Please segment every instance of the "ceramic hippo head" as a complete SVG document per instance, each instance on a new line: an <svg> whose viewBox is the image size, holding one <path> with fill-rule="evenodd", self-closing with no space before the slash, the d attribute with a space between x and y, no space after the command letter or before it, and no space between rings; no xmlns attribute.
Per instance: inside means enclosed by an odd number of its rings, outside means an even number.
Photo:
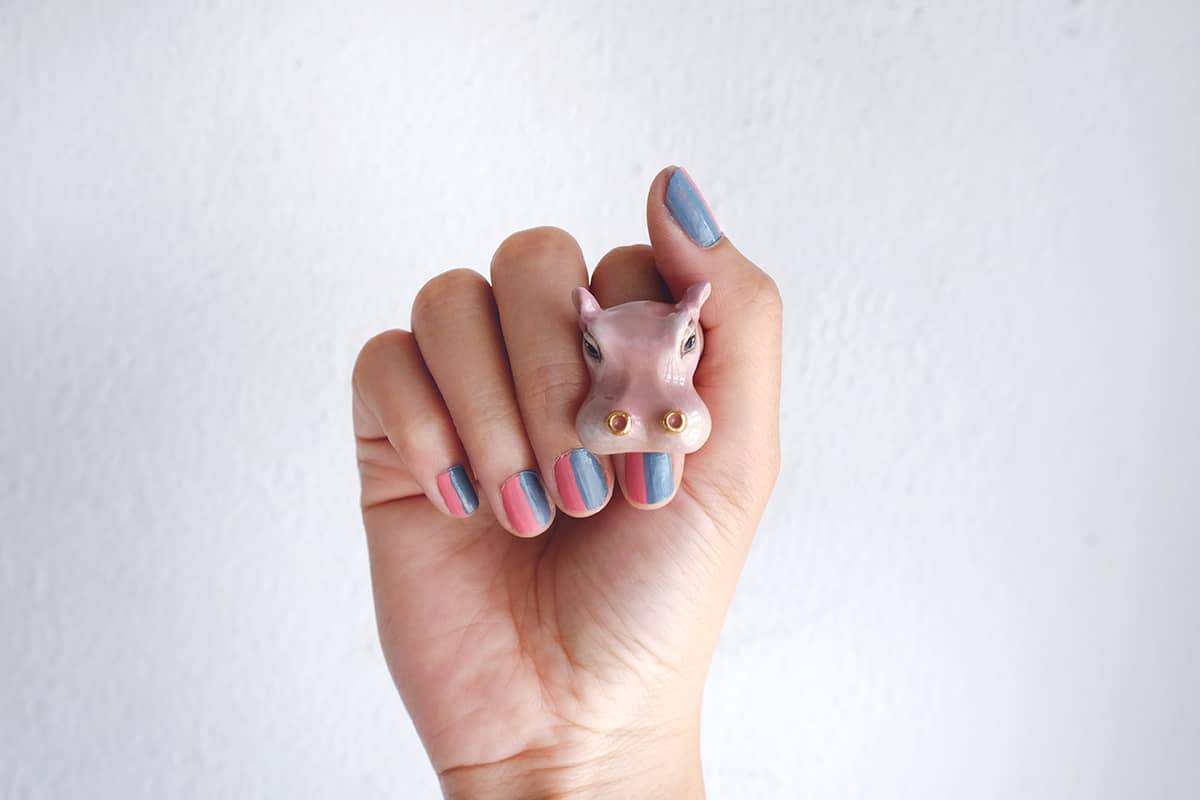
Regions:
<svg viewBox="0 0 1200 800"><path fill-rule="evenodd" d="M604 310L585 288L574 289L573 297L582 334L583 355L592 379L590 393L577 414L576 425L582 444L597 455L637 452L689 453L698 450L708 438L712 426L707 408L691 384L703 347L703 333L699 320L700 310L712 290L709 281L690 286L677 304L636 300Z"/></svg>

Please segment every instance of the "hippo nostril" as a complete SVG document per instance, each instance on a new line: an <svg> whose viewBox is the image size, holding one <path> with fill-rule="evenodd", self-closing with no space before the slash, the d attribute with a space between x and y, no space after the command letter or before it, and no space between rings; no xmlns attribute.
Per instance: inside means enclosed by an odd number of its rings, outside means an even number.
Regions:
<svg viewBox="0 0 1200 800"><path fill-rule="evenodd" d="M686 429L687 425L687 417L686 413L678 409L672 409L665 412L661 418L661 423L664 429L670 433L680 433Z"/></svg>
<svg viewBox="0 0 1200 800"><path fill-rule="evenodd" d="M632 427L632 418L629 413L618 409L609 413L606 419L606 426L611 434L620 436L628 434Z"/></svg>

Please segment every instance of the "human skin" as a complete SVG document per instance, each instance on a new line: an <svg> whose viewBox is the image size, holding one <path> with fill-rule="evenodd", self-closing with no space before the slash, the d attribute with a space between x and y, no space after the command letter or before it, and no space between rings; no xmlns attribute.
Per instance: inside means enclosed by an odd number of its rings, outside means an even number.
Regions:
<svg viewBox="0 0 1200 800"><path fill-rule="evenodd" d="M491 282L468 270L449 271L428 282L414 300L411 331L387 331L365 343L353 372L353 416L379 634L390 672L449 798L609 797L700 798L704 793L699 752L700 707L706 674L750 542L778 473L781 300L773 279L737 251L696 205L685 173L669 166L650 186L647 210L650 245L616 248L599 262L590 281L580 248L564 230L539 228L512 234L491 260ZM699 281L711 281L712 293L701 311L705 347L693 381L711 414L711 436L700 451L670 457L674 493L650 506L627 500L625 456L579 454L571 463L592 471L591 509L557 488L564 474L559 457L580 447L574 418L590 387L571 290L585 285L605 308L634 299L673 302Z"/></svg>

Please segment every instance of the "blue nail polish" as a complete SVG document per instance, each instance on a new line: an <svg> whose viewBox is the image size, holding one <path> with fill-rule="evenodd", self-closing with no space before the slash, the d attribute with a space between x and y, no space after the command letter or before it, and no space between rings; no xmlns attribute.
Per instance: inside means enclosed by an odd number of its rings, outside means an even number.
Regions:
<svg viewBox="0 0 1200 800"><path fill-rule="evenodd" d="M455 516L462 517L468 516L475 511L478 506L478 501L476 493L469 477L463 465L456 465L439 474L436 480L441 495L450 513Z"/></svg>
<svg viewBox="0 0 1200 800"><path fill-rule="evenodd" d="M469 515L478 508L478 499L472 483L469 478L464 467L457 465L450 470L450 479L455 490L460 498L465 512Z"/></svg>
<svg viewBox="0 0 1200 800"><path fill-rule="evenodd" d="M521 486L539 523L543 524L550 520L551 510L547 495L541 481L536 472L532 471L525 471L520 474L520 480Z"/></svg>
<svg viewBox="0 0 1200 800"><path fill-rule="evenodd" d="M643 469L646 488L646 504L654 504L670 497L674 489L673 470L671 457L668 453L654 452L643 453Z"/></svg>
<svg viewBox="0 0 1200 800"><path fill-rule="evenodd" d="M598 460L591 452L584 448L577 448L570 453L570 462L581 498L587 510L591 511L599 507L604 501L608 493L608 483L604 472Z"/></svg>
<svg viewBox="0 0 1200 800"><path fill-rule="evenodd" d="M722 233L708 205L688 173L684 168L680 167L671 175L666 188L665 203L670 213L680 227L694 243L705 248L713 245L721 239Z"/></svg>
<svg viewBox="0 0 1200 800"><path fill-rule="evenodd" d="M515 531L521 534L534 534L544 526L551 519L552 513L546 493L536 471L525 470L508 478L500 487L502 502L510 524Z"/></svg>

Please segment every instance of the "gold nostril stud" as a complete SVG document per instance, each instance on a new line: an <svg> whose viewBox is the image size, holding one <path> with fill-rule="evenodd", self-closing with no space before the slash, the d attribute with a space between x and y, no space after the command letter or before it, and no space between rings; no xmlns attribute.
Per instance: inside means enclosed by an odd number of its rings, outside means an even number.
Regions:
<svg viewBox="0 0 1200 800"><path fill-rule="evenodd" d="M632 427L632 418L630 414L620 409L611 412L606 419L606 426L613 435L623 436L629 433Z"/></svg>
<svg viewBox="0 0 1200 800"><path fill-rule="evenodd" d="M687 415L682 410L676 409L672 409L665 412L661 418L661 423L663 427L667 432L675 434L680 433L686 429L687 425Z"/></svg>

